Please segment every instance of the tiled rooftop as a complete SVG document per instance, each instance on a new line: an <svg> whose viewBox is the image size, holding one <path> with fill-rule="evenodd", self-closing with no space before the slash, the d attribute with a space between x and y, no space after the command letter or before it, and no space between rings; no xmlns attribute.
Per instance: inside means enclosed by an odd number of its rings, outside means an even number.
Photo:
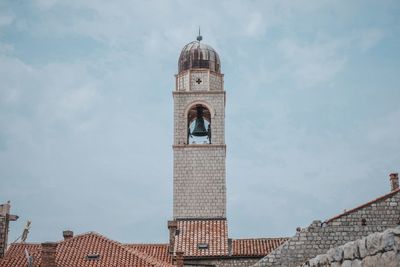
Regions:
<svg viewBox="0 0 400 267"><path fill-rule="evenodd" d="M184 252L184 256L186 257L205 256L203 257L228 256L228 237L227 220L177 220L179 233L176 237L175 242L175 251L180 251ZM203 245L207 245L207 248L198 248Z"/></svg>
<svg viewBox="0 0 400 267"><path fill-rule="evenodd" d="M168 252L169 244L123 244L109 239L97 233L90 232L59 242L56 251L56 260L57 266L68 267L134 267L152 267L156 266L163 267L172 267L172 255ZM178 227L179 233L176 237L175 247L175 251L183 251L185 257L217 257L221 256L225 257L229 256L236 257L263 257L287 240L284 238L238 239L232 240L231 252L228 247L227 224L227 220L178 220ZM7 251L4 259L0 260L0 267L27 267L27 262L25 253L25 249L28 251L29 255L33 257L34 267L39 267L41 262L41 244L17 243L11 245ZM96 259L87 259L88 254L97 254L100 256Z"/></svg>
<svg viewBox="0 0 400 267"><path fill-rule="evenodd" d="M110 267L155 267L172 267L173 265L167 262L162 261L141 251L134 249L95 233L86 233L61 242L57 245L56 260L57 266L68 267L101 267L105 266ZM34 267L39 267L41 260L41 244L12 244L6 254L5 258L0 261L0 267L26 267L27 263L25 255L25 247L34 259ZM99 254L99 259L87 259L88 254Z"/></svg>
<svg viewBox="0 0 400 267"><path fill-rule="evenodd" d="M164 262L171 263L172 263L172 257L168 250L169 246L168 244L124 244L124 246L149 255L155 258Z"/></svg>
<svg viewBox="0 0 400 267"><path fill-rule="evenodd" d="M26 249L31 257L32 255L34 259L33 266L34 267L39 267L40 262L41 246L40 244L23 244L20 243L16 244L12 244L8 249L3 260L0 259L0 266L3 267L24 267L28 266L25 254L25 249Z"/></svg>
<svg viewBox="0 0 400 267"><path fill-rule="evenodd" d="M274 250L287 240L289 238L258 238L254 239L232 239L232 256L258 256L262 257L265 256Z"/></svg>

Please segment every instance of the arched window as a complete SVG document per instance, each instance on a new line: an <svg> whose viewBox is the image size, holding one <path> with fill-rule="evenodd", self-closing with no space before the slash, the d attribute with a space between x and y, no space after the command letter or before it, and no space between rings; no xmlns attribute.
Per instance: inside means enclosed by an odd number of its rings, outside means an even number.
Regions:
<svg viewBox="0 0 400 267"><path fill-rule="evenodd" d="M205 105L197 104L190 108L188 115L188 125L187 144L211 144L211 114L209 109Z"/></svg>

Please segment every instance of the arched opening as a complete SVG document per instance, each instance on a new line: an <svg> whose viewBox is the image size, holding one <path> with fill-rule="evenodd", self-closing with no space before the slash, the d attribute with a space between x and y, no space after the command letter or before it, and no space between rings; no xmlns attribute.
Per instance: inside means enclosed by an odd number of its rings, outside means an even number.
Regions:
<svg viewBox="0 0 400 267"><path fill-rule="evenodd" d="M196 104L190 108L187 114L188 126L187 133L188 131L187 138L187 144L211 144L211 113L209 109L204 105L200 104Z"/></svg>

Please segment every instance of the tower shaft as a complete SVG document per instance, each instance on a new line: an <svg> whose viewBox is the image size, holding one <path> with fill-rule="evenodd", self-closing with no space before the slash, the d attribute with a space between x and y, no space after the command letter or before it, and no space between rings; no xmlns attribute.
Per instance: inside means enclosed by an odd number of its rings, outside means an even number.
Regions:
<svg viewBox="0 0 400 267"><path fill-rule="evenodd" d="M174 103L174 143L173 147L174 161L174 201L173 214L174 219L226 219L226 173L225 160L226 156L225 133L225 92L223 88L223 75L206 68L191 68L180 72L176 77L176 87L173 93ZM204 119L210 127L208 137L199 142L191 137L191 125L196 115L195 111L200 105L204 110Z"/></svg>

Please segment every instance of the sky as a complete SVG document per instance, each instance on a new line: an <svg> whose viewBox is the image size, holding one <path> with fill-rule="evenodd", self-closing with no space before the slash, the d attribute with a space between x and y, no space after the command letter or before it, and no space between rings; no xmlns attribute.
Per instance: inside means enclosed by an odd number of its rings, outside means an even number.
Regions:
<svg viewBox="0 0 400 267"><path fill-rule="evenodd" d="M0 202L12 201L12 213L20 216L19 221L11 223L10 243L20 235L27 220L33 221L28 241L35 242L62 240L62 230L70 229L76 234L95 231L120 242L168 242L167 222L172 216L172 168L173 98L178 57L183 46L195 39L200 25L204 42L212 46L220 55L226 90L227 198L229 236L235 238L293 236L297 226L306 227L314 220L323 220L389 192L389 172L400 172L400 1L179 1L5 0L0 2Z"/></svg>

